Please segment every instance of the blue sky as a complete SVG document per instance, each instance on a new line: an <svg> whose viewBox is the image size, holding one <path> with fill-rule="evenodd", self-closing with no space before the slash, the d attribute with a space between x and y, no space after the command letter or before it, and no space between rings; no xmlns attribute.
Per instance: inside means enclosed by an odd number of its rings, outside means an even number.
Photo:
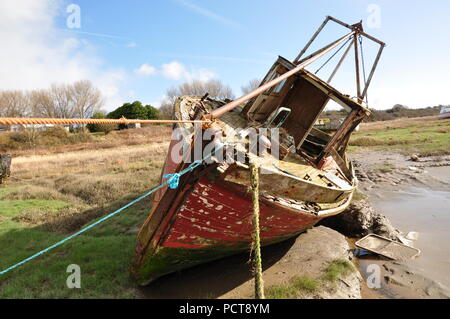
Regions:
<svg viewBox="0 0 450 319"><path fill-rule="evenodd" d="M100 87L106 97L105 109L111 110L128 100L138 100L156 105L161 101L167 88L192 79L218 79L231 86L238 97L241 93L240 87L253 78L261 78L279 54L292 60L328 14L351 24L363 20L366 31L386 42L387 46L369 92L370 107L387 108L398 102L415 107L450 103L450 40L450 2L445 0L423 1L385 1L343 0L339 1L261 0L222 1L210 0L171 0L163 1L129 0L80 0L66 1L0 0L0 36L6 38L7 50L0 53L1 88L31 89L47 86L54 82L68 82L87 77ZM351 63L347 63L341 77L336 79L335 86L353 94L354 84L349 77L353 71ZM68 28L67 20L72 12L65 12L70 3L80 7L80 28ZM329 27L319 43L324 44L345 33L340 27ZM373 49L367 44L367 65L373 57ZM373 24L374 5L379 23Z"/></svg>

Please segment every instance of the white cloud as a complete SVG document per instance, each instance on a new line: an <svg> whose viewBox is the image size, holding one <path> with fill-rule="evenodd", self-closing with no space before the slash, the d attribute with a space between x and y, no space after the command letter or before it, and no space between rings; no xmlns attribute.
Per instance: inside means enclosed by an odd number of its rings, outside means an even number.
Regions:
<svg viewBox="0 0 450 319"><path fill-rule="evenodd" d="M369 89L369 106L378 109L385 109L390 108L396 104L400 104L405 105L411 108L416 108L432 106L436 106L441 104L445 104L450 102L448 91L448 84L430 81L425 85L422 83L391 83L391 86L375 86Z"/></svg>
<svg viewBox="0 0 450 319"><path fill-rule="evenodd" d="M214 72L204 68L199 68L201 69L194 69L190 74L189 72L189 76L191 79L195 79L206 82L207 81L216 77L216 75Z"/></svg>
<svg viewBox="0 0 450 319"><path fill-rule="evenodd" d="M187 78L190 77L184 65L176 61L174 61L167 64L162 65L162 69L161 71L163 76L167 78L175 80L179 80L183 78Z"/></svg>
<svg viewBox="0 0 450 319"><path fill-rule="evenodd" d="M78 37L76 33L59 30L54 23L58 13L66 10L60 10L61 1L45 0L40 1L30 0L22 0L20 1L0 1L0 36L2 43L0 54L0 69L2 73L0 80L0 89L37 89L49 87L52 83L59 82L68 83L83 79L90 80L101 89L106 101L105 108L110 109L122 102L120 95L120 88L125 76L125 71L118 69L108 69L104 67L103 62L97 54L95 48L86 40Z"/></svg>
<svg viewBox="0 0 450 319"><path fill-rule="evenodd" d="M148 76L156 74L157 72L156 68L146 63L144 63L138 68L134 71L136 74L144 76Z"/></svg>
<svg viewBox="0 0 450 319"><path fill-rule="evenodd" d="M217 76L214 72L206 68L202 68L192 67L189 71L185 65L177 61L173 61L168 63L164 64L158 69L146 63L142 64L139 68L135 69L134 73L143 76L149 76L158 74L168 79L177 81L181 80L190 81L194 80L207 81L216 77Z"/></svg>

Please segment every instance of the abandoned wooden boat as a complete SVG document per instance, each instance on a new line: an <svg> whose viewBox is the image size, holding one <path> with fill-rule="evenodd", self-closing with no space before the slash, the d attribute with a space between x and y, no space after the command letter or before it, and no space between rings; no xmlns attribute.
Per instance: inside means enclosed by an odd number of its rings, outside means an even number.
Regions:
<svg viewBox="0 0 450 319"><path fill-rule="evenodd" d="M177 120L192 120L211 119L212 123L197 128L191 123L176 124L173 129L183 129L187 134L172 139L161 177L178 172L189 166L191 159L195 158L195 145L200 145L202 156L209 153L202 138L207 129L213 129L214 150L235 156L230 163L219 160L218 154L192 171L182 176L176 189L166 187L155 193L151 212L139 232L133 273L140 284L145 285L163 275L249 249L252 241L252 204L250 191L249 162L254 160L261 167L260 186L260 219L261 245L268 245L288 239L308 229L324 218L341 212L350 204L357 182L352 165L345 154L351 133L370 112L363 102L384 43L365 34L361 24L348 25L332 17L328 17L307 45L293 62L279 57L256 90L234 101L226 102L198 96L182 96L176 101L174 115ZM355 59L358 67L358 41L362 35L380 44L380 51L363 89L360 88L359 72L357 67L357 98L353 99L338 90L326 82L304 68L335 48L349 43L356 48ZM330 19L350 29L350 33L301 60L301 58L322 28ZM338 129L328 134L313 126L330 100L348 110L347 116ZM247 132L252 129L261 135L264 130L278 128L279 138L270 140L268 144L276 147L261 153L252 151ZM334 75L350 49L348 48L333 72ZM188 151L179 152L177 147ZM267 137L257 141L268 141Z"/></svg>

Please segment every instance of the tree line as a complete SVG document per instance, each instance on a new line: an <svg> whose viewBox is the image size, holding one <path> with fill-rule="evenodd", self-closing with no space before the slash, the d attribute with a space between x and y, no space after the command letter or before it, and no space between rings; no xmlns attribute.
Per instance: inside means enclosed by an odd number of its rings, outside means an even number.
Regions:
<svg viewBox="0 0 450 319"><path fill-rule="evenodd" d="M100 91L89 80L83 80L70 84L52 84L50 88L44 89L26 91L18 90L8 90L0 91L0 117L36 117L69 118L90 118L95 113L100 110L104 103L104 100Z"/></svg>
<svg viewBox="0 0 450 319"><path fill-rule="evenodd" d="M47 89L25 91L21 90L6 90L0 91L0 117L34 117L57 118L105 118L118 119L122 117L130 119L144 119L173 118L173 107L177 97L184 95L193 95L202 96L207 93L212 98L223 100L234 99L234 94L231 88L218 80L201 81L193 80L167 89L164 99L159 109L149 105L143 105L139 100L131 103L125 103L109 113L102 110L104 99L99 89L88 80L82 80L71 84L53 84ZM259 86L259 80L254 79L240 89L245 94ZM111 130L116 128L115 126L95 125L89 125L89 129L95 131Z"/></svg>
<svg viewBox="0 0 450 319"><path fill-rule="evenodd" d="M370 109L371 113L369 117L364 121L369 122L384 121L393 120L399 118L409 118L430 116L434 116L439 114L441 106L432 106L420 108L409 108L408 106L397 104L391 108L384 110ZM329 118L342 118L346 117L349 113L344 109L339 110L332 110L324 111L322 115Z"/></svg>
<svg viewBox="0 0 450 319"><path fill-rule="evenodd" d="M235 98L235 96L231 88L227 85L218 80L202 81L194 80L170 88L166 91L165 98L159 110L162 116L166 118L171 118L173 114L173 108L177 97L184 95L193 95L202 96L207 93L208 93L211 98L222 100L231 100ZM246 85L241 88L243 94L246 94L255 89L259 86L261 80L253 79Z"/></svg>

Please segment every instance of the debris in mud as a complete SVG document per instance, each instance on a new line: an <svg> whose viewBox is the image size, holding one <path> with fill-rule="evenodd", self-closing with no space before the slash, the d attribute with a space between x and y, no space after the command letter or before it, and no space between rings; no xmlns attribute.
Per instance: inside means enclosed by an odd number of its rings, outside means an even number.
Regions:
<svg viewBox="0 0 450 319"><path fill-rule="evenodd" d="M360 200L353 203L343 213L324 219L320 224L331 228L338 231L348 237L357 238L361 238L369 234L375 234L394 240L398 241L398 238L402 235L400 231L394 228L386 216L376 212L366 200Z"/></svg>
<svg viewBox="0 0 450 319"><path fill-rule="evenodd" d="M365 250L370 251L378 255L386 257L393 260L405 260L414 258L420 254L420 250L416 248L403 244L375 234L370 234L359 240L355 244L356 246Z"/></svg>

